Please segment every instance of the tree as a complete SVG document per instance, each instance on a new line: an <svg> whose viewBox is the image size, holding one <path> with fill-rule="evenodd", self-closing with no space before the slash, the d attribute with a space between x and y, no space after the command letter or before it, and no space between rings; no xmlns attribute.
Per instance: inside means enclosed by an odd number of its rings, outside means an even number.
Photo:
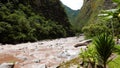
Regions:
<svg viewBox="0 0 120 68"><path fill-rule="evenodd" d="M120 13L119 15L120 11L120 8L116 8L116 9L102 10L100 14L98 15L99 17L99 19L101 19L105 21L106 21L106 25L111 31L111 32L113 35L114 36L117 38L117 44L118 42L118 41L120 33L120 26L119 28L120 24L120 15L119 17Z"/></svg>
<svg viewBox="0 0 120 68"><path fill-rule="evenodd" d="M113 18L112 19L113 23L114 33L117 38L117 45L119 41L120 29L120 19L119 12L120 14L120 9L119 9L114 13L113 14Z"/></svg>
<svg viewBox="0 0 120 68"><path fill-rule="evenodd" d="M0 43L17 44L15 43L29 42L29 41L31 42L39 40L47 39L60 38L60 37L73 36L74 34L73 30L72 32L72 27L68 20L66 15L64 11L64 9L61 5L61 2L58 0L25 0L24 1L20 0L0 0L0 39ZM60 12L55 12L58 11Z"/></svg>
<svg viewBox="0 0 120 68"><path fill-rule="evenodd" d="M85 38L90 38L98 35L103 33L104 32L110 33L108 32L110 32L109 29L105 24L101 23L93 23L95 24L91 24L83 27L82 31L83 31L85 36L87 37Z"/></svg>

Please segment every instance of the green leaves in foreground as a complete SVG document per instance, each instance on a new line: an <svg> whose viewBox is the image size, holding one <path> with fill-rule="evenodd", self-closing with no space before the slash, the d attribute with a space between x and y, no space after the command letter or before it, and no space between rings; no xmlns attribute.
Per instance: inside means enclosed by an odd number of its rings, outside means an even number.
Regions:
<svg viewBox="0 0 120 68"><path fill-rule="evenodd" d="M106 66L108 59L111 55L113 51L115 43L113 40L113 37L109 35L104 33L105 34L98 35L94 40L94 42L96 50L98 57L98 62L102 63L103 67L106 68Z"/></svg>

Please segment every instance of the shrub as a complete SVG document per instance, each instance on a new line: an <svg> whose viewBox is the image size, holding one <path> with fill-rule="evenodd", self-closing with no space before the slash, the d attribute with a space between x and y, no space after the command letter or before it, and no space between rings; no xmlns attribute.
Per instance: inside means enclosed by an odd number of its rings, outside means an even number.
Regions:
<svg viewBox="0 0 120 68"><path fill-rule="evenodd" d="M94 43L95 45L96 51L98 58L98 62L102 64L104 68L106 68L106 65L108 61L108 59L111 55L113 53L114 45L115 47L115 42L113 41L113 37L105 33L104 33L100 35L99 35L94 39Z"/></svg>

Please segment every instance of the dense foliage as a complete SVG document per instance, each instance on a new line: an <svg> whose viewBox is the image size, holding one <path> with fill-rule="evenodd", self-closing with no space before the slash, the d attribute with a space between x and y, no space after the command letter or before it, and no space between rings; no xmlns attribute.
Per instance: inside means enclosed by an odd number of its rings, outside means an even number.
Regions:
<svg viewBox="0 0 120 68"><path fill-rule="evenodd" d="M82 31L83 31L86 37L86 38L90 38L96 36L105 32L110 33L111 30L104 24L100 23L94 23L96 24L91 24L87 26L83 27Z"/></svg>
<svg viewBox="0 0 120 68"><path fill-rule="evenodd" d="M81 63L82 67L89 68L89 67L92 68L106 68L108 63L113 61L113 58L110 57L115 54L112 53L117 52L119 53L119 49L117 48L120 46L116 46L114 40L113 41L113 36L106 33L101 33L103 34L98 35L95 37L94 38L92 43L88 45L86 49L82 49L81 51L82 51L80 54L80 58L82 58L82 65Z"/></svg>
<svg viewBox="0 0 120 68"><path fill-rule="evenodd" d="M0 43L18 43L31 41L31 42L44 39L65 37L68 36L72 36L74 35L74 31L73 33L72 30L70 23L69 23L66 15L64 11L63 7L61 7L61 3L59 1L54 1L50 0L49 3L50 3L49 7L52 7L48 9L48 5L46 5L45 0L44 1L40 0L34 0L36 1L30 0L23 0L25 1L17 0L0 0L0 39ZM38 5L39 3L39 6L36 6ZM42 7L40 7L41 4ZM58 10L58 12L55 11ZM49 11L50 10L52 11ZM53 12L54 11L56 12ZM62 16L59 16L60 15Z"/></svg>
<svg viewBox="0 0 120 68"><path fill-rule="evenodd" d="M76 27L79 27L77 28L81 29L85 26L89 24L98 22L98 20L97 20L99 12L104 9L104 10L111 9L115 8L116 6L116 4L111 1L113 0L84 0L84 2L83 6L79 12L79 15L78 13L77 17L75 21Z"/></svg>
<svg viewBox="0 0 120 68"><path fill-rule="evenodd" d="M104 10L100 10L99 13L100 14L97 14L96 20L93 21L93 24L89 23L88 25L83 28L83 32L85 33L86 37L89 37L87 38L92 37L97 35L95 34L100 34L104 32L110 33L111 34L116 37L117 37L117 41L120 35L120 26L119 28L120 24L120 15L119 17L120 10L119 5L119 1L115 0L112 1L116 2L116 5L117 5L119 6L113 9ZM97 25L95 24L100 24L101 23L104 25ZM117 3L118 2L118 5ZM100 27L97 27L98 26Z"/></svg>
<svg viewBox="0 0 120 68"><path fill-rule="evenodd" d="M88 67L95 68L95 63L97 59L97 57L95 47L93 44L88 44L90 45L86 48L88 49L81 49L81 52L79 56L81 58L82 62L81 66L85 68L90 68Z"/></svg>

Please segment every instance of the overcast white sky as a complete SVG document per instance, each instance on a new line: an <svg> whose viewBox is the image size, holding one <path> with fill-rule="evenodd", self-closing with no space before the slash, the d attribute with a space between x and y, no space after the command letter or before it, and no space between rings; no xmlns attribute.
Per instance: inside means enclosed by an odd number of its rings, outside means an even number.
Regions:
<svg viewBox="0 0 120 68"><path fill-rule="evenodd" d="M60 0L61 2L69 7L74 10L80 9L81 8L83 4L83 0Z"/></svg>

